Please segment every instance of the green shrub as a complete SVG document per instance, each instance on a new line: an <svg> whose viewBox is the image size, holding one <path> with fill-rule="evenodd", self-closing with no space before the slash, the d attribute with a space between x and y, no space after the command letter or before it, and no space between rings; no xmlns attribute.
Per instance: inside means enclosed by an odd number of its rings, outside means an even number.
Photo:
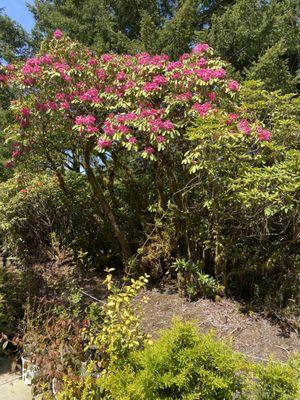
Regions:
<svg viewBox="0 0 300 400"><path fill-rule="evenodd" d="M254 396L255 400L295 400L300 399L300 356L293 358L286 364L274 361L270 361L266 366L259 364L254 367L256 373L256 385L254 391L255 392Z"/></svg>
<svg viewBox="0 0 300 400"><path fill-rule="evenodd" d="M186 399L225 400L240 395L243 387L242 359L231 350L227 345L215 340L212 335L200 336L193 325L176 322L170 330L164 331L159 339L152 345L146 345L144 350L134 353L125 368L119 369L114 368L100 378L99 383L105 390L105 399L123 400Z"/></svg>
<svg viewBox="0 0 300 400"><path fill-rule="evenodd" d="M110 346L108 362L103 363L103 356L107 347L103 346L97 354L97 358L88 363L85 375L76 378L65 375L63 387L58 396L59 400L72 400L76 399L87 400L101 399L106 400L214 400L299 400L300 358L296 356L286 363L271 360L268 364L251 363L243 356L233 351L230 345L218 340L211 334L200 335L192 324L175 321L172 327L162 331L159 339L154 342L148 341L143 341L144 347L132 346L131 351L121 352L118 346L111 346L114 340L109 338L106 329L100 338ZM112 324L109 334L120 342L120 325L117 317L117 323ZM127 349L130 338L128 326L124 325L124 341ZM113 315L118 315L115 302L106 310ZM126 315L126 307L121 306L122 314ZM136 341L134 328L132 340ZM119 361L117 355L121 356Z"/></svg>
<svg viewBox="0 0 300 400"><path fill-rule="evenodd" d="M59 185L55 176L49 175L39 175L35 177L24 175L20 175L0 184L0 236L2 237L3 245L8 252L22 260L31 261L41 261L47 259L52 253L54 240L63 248L71 248L76 255L88 253L90 257L98 260L114 246L109 246L105 227L102 223L102 229L98 229L101 222L101 216L97 215L96 205L82 175L74 173L67 173L65 179L68 189L65 193Z"/></svg>

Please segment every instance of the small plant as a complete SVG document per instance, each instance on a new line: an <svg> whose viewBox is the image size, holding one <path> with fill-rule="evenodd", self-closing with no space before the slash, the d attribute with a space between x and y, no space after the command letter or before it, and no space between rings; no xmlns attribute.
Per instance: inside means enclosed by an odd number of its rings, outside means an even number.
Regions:
<svg viewBox="0 0 300 400"><path fill-rule="evenodd" d="M84 339L82 334L83 324L79 310L79 303L81 299L74 287L71 291L67 291L62 298L54 301L49 301L46 299L37 299L35 303L31 306L27 304L24 321L23 354L25 358L39 369L39 373L34 382L34 392L47 391L51 393L53 384L58 390L64 377L67 374L71 380L79 374L81 368L81 364L84 360Z"/></svg>
<svg viewBox="0 0 300 400"><path fill-rule="evenodd" d="M206 297L215 299L223 293L224 287L217 282L214 278L206 274L202 273L202 269L201 264L198 264L187 261L184 259L178 259L170 266L177 272L177 276L179 292L181 295L186 296L191 300L194 300L200 297Z"/></svg>
<svg viewBox="0 0 300 400"><path fill-rule="evenodd" d="M138 280L131 279L130 283L120 288L113 281L111 272L114 270L110 269L104 282L110 294L107 299L106 303L100 308L98 303L93 303L89 308L87 315L87 323L82 333L89 345L85 346L85 354L89 357L84 374L74 380L68 373L64 377L63 388L58 395L58 400L72 400L76 399L87 400L102 398L103 390L102 386L98 384L100 375L105 375L105 373L113 368L127 368L128 359L133 352L143 348L145 344L150 342L148 336L141 331L139 317L142 305L146 300L144 297L136 306L132 301L146 285L148 281L148 276L141 276Z"/></svg>
<svg viewBox="0 0 300 400"><path fill-rule="evenodd" d="M105 304L101 310L102 318L93 324L89 333L90 341L90 345L96 348L99 355L101 355L101 367L103 368L110 364L117 362L119 363L126 359L130 352L139 348L143 345L146 338L145 334L140 331L139 316L144 299L135 308L132 301L143 288L144 288L148 281L147 276L141 276L138 280L131 279L130 284L120 288L115 285L112 279L111 270L108 270L108 274L104 282L107 286L110 293Z"/></svg>

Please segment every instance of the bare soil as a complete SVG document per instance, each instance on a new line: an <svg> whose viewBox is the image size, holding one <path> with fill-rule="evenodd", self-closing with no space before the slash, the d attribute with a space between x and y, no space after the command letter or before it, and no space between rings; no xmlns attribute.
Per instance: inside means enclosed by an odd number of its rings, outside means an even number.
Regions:
<svg viewBox="0 0 300 400"><path fill-rule="evenodd" d="M296 332L283 333L280 326L261 316L255 313L246 314L242 312L240 303L228 298L224 298L216 302L206 299L200 299L194 302L190 302L186 299L179 297L178 293L174 293L168 289L160 289L154 288L141 293L147 296L148 301L143 308L142 325L144 330L156 337L159 330L170 326L173 319L177 317L185 321L193 321L198 327L200 332L205 333L209 331L214 331L217 337L221 339L230 340L235 350L239 351L254 360L266 361L270 357L284 361L295 352L300 351L300 339Z"/></svg>

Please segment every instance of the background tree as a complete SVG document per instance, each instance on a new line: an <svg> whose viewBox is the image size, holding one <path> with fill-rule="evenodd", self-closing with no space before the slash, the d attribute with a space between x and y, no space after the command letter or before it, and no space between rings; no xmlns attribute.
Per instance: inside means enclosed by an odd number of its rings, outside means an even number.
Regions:
<svg viewBox="0 0 300 400"><path fill-rule="evenodd" d="M300 31L297 19L297 9L299 5L297 0L270 1L244 0L239 0L226 9L222 15L213 14L211 28L208 33L208 41L222 57L228 61L244 76L263 80L267 89L280 89L285 91L296 90L298 84Z"/></svg>
<svg viewBox="0 0 300 400"><path fill-rule="evenodd" d="M100 52L112 51L134 53L138 51L147 51L154 54L166 53L175 58L188 50L195 39L195 32L209 24L213 12L219 13L224 5L231 4L233 0L226 0L219 2L207 0L200 2L196 0L167 0L163 1L151 0L120 1L116 0L65 0L61 1L51 0L35 0L34 6L29 6L36 20L34 32L37 38L41 37L59 27L71 37Z"/></svg>
<svg viewBox="0 0 300 400"><path fill-rule="evenodd" d="M29 55L30 49L30 38L28 34L22 27L22 26L10 18L6 15L3 8L0 8L0 59L1 63L6 62L10 62L19 58L24 58Z"/></svg>
<svg viewBox="0 0 300 400"><path fill-rule="evenodd" d="M30 38L28 34L21 26L6 15L2 7L0 10L0 65L24 58L30 54ZM4 168L5 161L9 156L3 142L3 129L9 121L9 116L7 112L10 102L13 97L13 92L6 87L2 87L0 91L0 181L10 176L8 168Z"/></svg>

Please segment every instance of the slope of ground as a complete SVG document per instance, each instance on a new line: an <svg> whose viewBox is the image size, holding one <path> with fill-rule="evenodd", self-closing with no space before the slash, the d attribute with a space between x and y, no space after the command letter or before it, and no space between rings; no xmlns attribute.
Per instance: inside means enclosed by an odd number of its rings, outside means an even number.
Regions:
<svg viewBox="0 0 300 400"><path fill-rule="evenodd" d="M222 299L217 302L206 299L200 299L194 302L190 302L185 299L179 297L177 293L173 293L168 290L161 290L156 288L142 292L148 297L148 302L143 306L142 325L145 331L156 337L157 331L170 325L173 318L178 317L186 321L194 321L199 328L199 332L205 332L213 330L219 338L231 340L235 349L255 360L265 361L271 356L279 360L285 361L292 353L300 350L300 338L294 331L288 335L284 335L279 326L255 313L245 314L241 311L241 305L237 302L227 298Z"/></svg>

